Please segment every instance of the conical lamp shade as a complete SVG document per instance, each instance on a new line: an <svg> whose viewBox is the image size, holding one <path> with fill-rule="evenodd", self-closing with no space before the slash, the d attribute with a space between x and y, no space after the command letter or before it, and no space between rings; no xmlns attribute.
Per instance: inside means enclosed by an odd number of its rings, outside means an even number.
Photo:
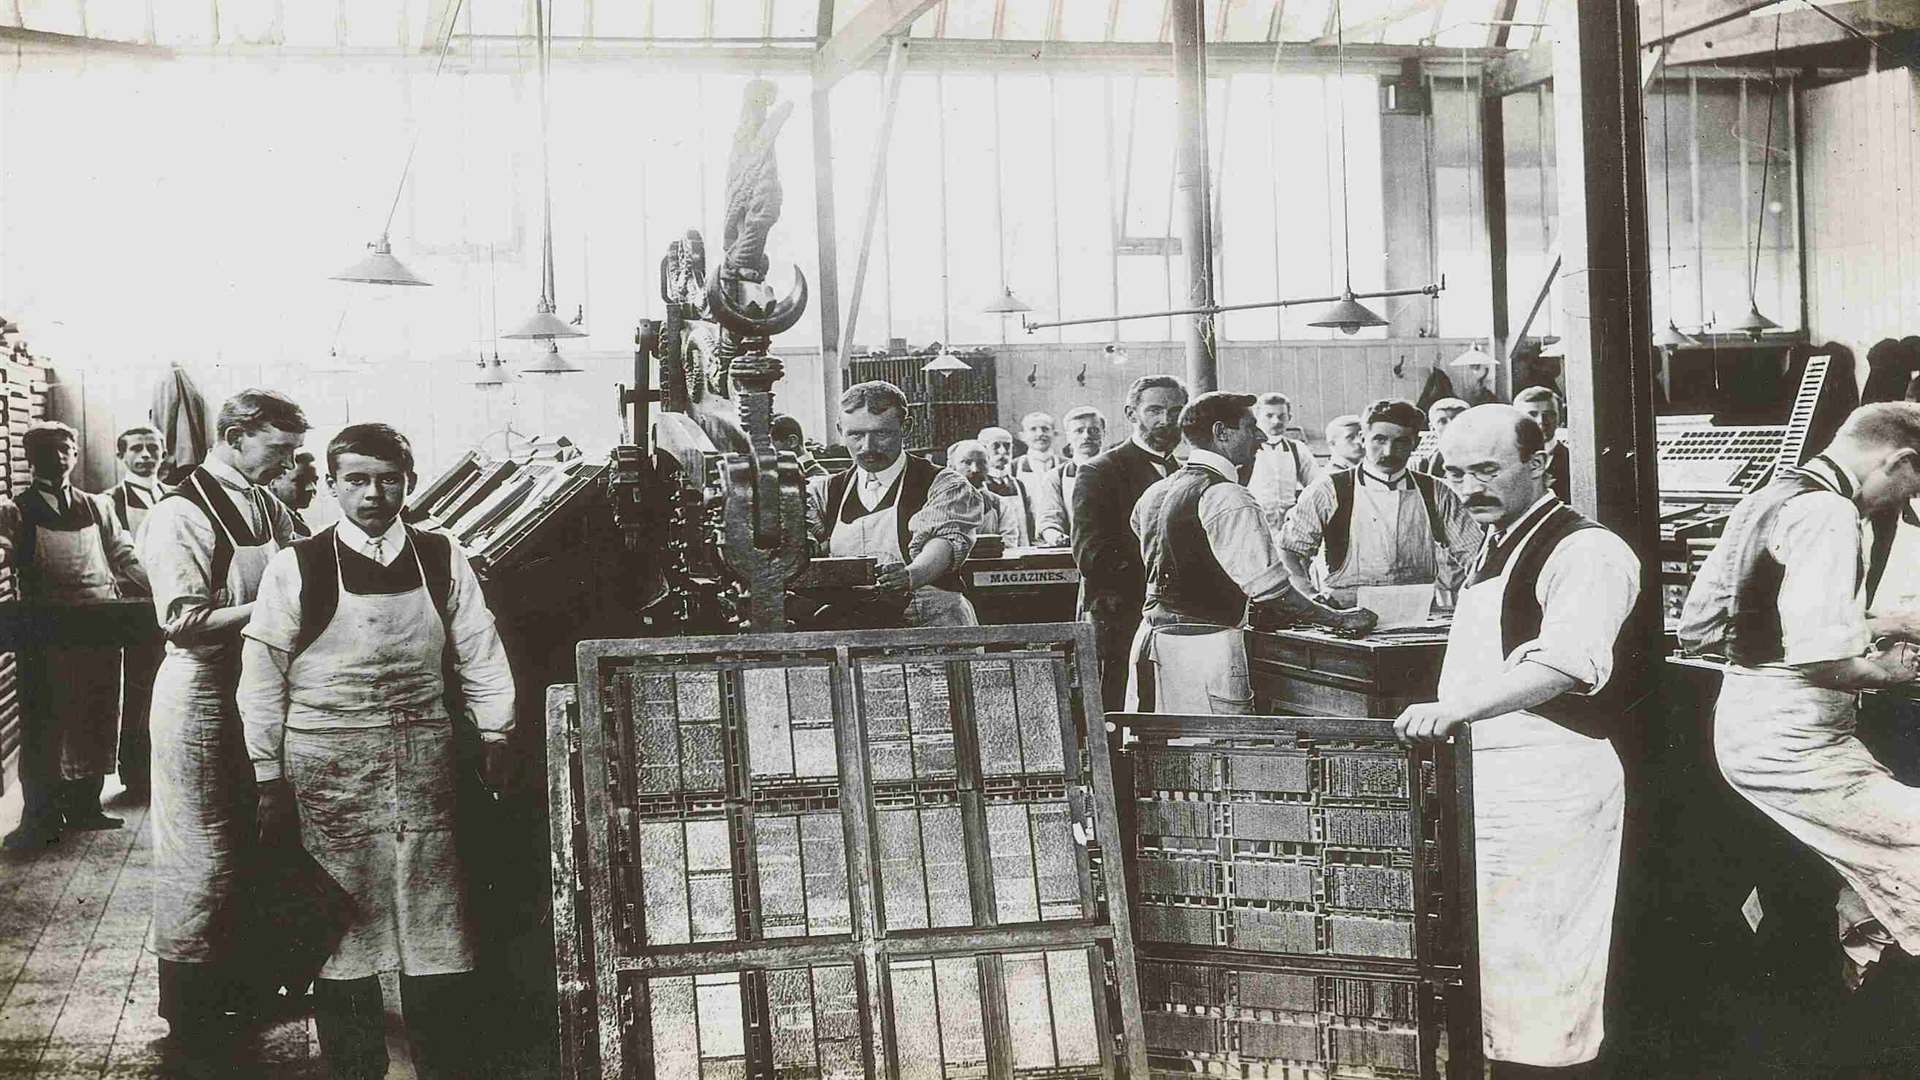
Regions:
<svg viewBox="0 0 1920 1080"><path fill-rule="evenodd" d="M938 373L964 371L971 371L970 366L951 352L943 350L922 367L923 372Z"/></svg>
<svg viewBox="0 0 1920 1080"><path fill-rule="evenodd" d="M1032 308L1013 294L1010 287L1003 289L1003 293L983 309L985 313L1006 315L1030 312Z"/></svg>
<svg viewBox="0 0 1920 1080"><path fill-rule="evenodd" d="M531 374L552 374L556 375L581 372L582 368L565 359L559 352L558 347L549 341L547 354L537 361L522 368L524 372Z"/></svg>
<svg viewBox="0 0 1920 1080"><path fill-rule="evenodd" d="M1490 366L1496 362L1493 356L1479 347L1477 343L1449 362L1449 366L1460 367L1479 366L1483 365Z"/></svg>
<svg viewBox="0 0 1920 1080"><path fill-rule="evenodd" d="M586 331L561 319L543 302L529 319L512 330L501 335L502 338L519 340L587 337Z"/></svg>
<svg viewBox="0 0 1920 1080"><path fill-rule="evenodd" d="M513 376L504 368L497 354L492 359L484 363L479 374L470 383L482 389L501 386L513 381Z"/></svg>
<svg viewBox="0 0 1920 1080"><path fill-rule="evenodd" d="M1778 324L1768 318L1759 312L1756 304L1750 304L1750 313L1733 323L1727 328L1735 332L1743 333L1756 340L1760 338L1765 331L1778 328Z"/></svg>
<svg viewBox="0 0 1920 1080"><path fill-rule="evenodd" d="M1671 348L1691 346L1697 344L1695 340L1683 332L1670 320L1667 326L1655 332L1652 341L1653 345L1660 348Z"/></svg>
<svg viewBox="0 0 1920 1080"><path fill-rule="evenodd" d="M427 286L431 284L414 273L392 255L387 237L383 236L378 241L368 245L369 252L367 256L341 272L331 276L333 280L371 284L405 286Z"/></svg>
<svg viewBox="0 0 1920 1080"><path fill-rule="evenodd" d="M1355 334L1360 328L1386 326L1387 321L1357 301L1349 289L1341 299L1324 307L1317 317L1309 322L1311 326L1337 329L1346 334Z"/></svg>

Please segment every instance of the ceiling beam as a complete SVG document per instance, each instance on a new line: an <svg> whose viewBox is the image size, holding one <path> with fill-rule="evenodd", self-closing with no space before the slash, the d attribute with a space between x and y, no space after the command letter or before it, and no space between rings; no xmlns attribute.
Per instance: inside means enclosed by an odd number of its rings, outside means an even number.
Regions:
<svg viewBox="0 0 1920 1080"><path fill-rule="evenodd" d="M11 52L65 52L114 53L145 56L162 59L171 58L174 54L172 49L139 43L29 29L24 27L0 25L0 50Z"/></svg>
<svg viewBox="0 0 1920 1080"><path fill-rule="evenodd" d="M1345 38L1350 41L1386 29L1404 19L1441 6L1445 0L1400 0L1378 15L1355 24L1336 29L1342 30ZM1336 34L1331 31L1310 44L1325 46L1336 45Z"/></svg>
<svg viewBox="0 0 1920 1080"><path fill-rule="evenodd" d="M1846 22L1846 27L1820 12L1806 9L1790 10L1776 17L1749 18L1675 41L1667 61L1670 66L1769 60L1775 49L1777 23L1779 49L1782 53L1815 46L1839 45L1859 40L1854 31L1871 38L1920 29L1920 0L1878 0L1874 3L1824 4L1823 8Z"/></svg>
<svg viewBox="0 0 1920 1080"><path fill-rule="evenodd" d="M1644 3L1639 6L1640 47L1650 48L1680 39L1744 17L1755 11L1771 6L1776 0L1666 0L1658 3Z"/></svg>
<svg viewBox="0 0 1920 1080"><path fill-rule="evenodd" d="M935 5L939 0L867 0L866 5L850 16L836 33L822 44L813 60L812 72L817 90L827 90L848 74L861 69L878 54L889 38L907 34L915 20Z"/></svg>

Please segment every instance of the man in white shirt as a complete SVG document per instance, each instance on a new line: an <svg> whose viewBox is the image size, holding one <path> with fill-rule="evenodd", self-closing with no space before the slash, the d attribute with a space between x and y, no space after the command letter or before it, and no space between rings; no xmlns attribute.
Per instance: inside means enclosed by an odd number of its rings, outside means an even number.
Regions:
<svg viewBox="0 0 1920 1080"><path fill-rule="evenodd" d="M999 427L986 427L975 438L987 450L989 469L983 491L999 500L1001 508L1001 533L1008 547L1030 547L1037 535L1033 501L1020 477L1014 471L1014 439L1010 431Z"/></svg>
<svg viewBox="0 0 1920 1080"><path fill-rule="evenodd" d="M312 530L303 516L303 511L311 505L316 495L319 481L317 468L313 454L303 450L296 454L294 466L267 486L274 495L290 512L296 537L312 536Z"/></svg>
<svg viewBox="0 0 1920 1080"><path fill-rule="evenodd" d="M1285 434L1292 418L1292 404L1287 395L1270 391L1257 399L1253 411L1264 441L1254 461L1249 487L1267 518L1271 530L1277 534L1302 491L1321 475L1314 456L1304 443Z"/></svg>
<svg viewBox="0 0 1920 1080"><path fill-rule="evenodd" d="M1534 386L1521 390L1514 399L1514 405L1536 422L1545 434L1551 462L1549 476L1553 491L1564 502L1570 501L1570 449L1567 442L1567 432L1563 425L1564 413L1560 399L1555 391L1546 386Z"/></svg>
<svg viewBox="0 0 1920 1080"><path fill-rule="evenodd" d="M118 763L120 779L126 789L128 799L144 803L149 793L151 746L149 716L154 680L164 655L164 638L157 634L151 641L129 646L122 651L123 662ZM120 525L136 542L148 513L169 490L158 480L157 471L166 451L162 434L150 425L139 425L122 432L117 439L117 457L125 476L107 492Z"/></svg>
<svg viewBox="0 0 1920 1080"><path fill-rule="evenodd" d="M1237 479L1265 441L1252 415L1253 396L1210 391L1195 398L1180 414L1180 428L1190 450L1183 467L1146 489L1132 512L1131 525L1140 542L1147 584L1141 622L1134 639L1127 701L1130 711L1247 714L1255 712L1242 629L1251 608L1254 625L1275 626L1305 622L1364 631L1376 621L1369 611L1336 611L1312 602L1292 587L1286 565L1277 557L1262 508Z"/></svg>
<svg viewBox="0 0 1920 1080"><path fill-rule="evenodd" d="M150 425L138 425L123 432L117 437L116 456L124 472L122 479L106 493L113 502L121 527L137 539L147 514L168 489L158 479L157 470L165 454L165 444L160 432Z"/></svg>
<svg viewBox="0 0 1920 1080"><path fill-rule="evenodd" d="M342 511L338 523L276 555L268 566L246 628L238 702L258 793L261 842L285 842L295 830L306 852L353 897L353 917L314 985L315 1022L324 1055L335 1076L382 1076L387 1064L379 975L397 972L416 1070L429 1077L473 1076L482 1062L471 1057L471 978L477 945L455 833L456 724L477 728L484 781L497 792L506 776L516 693L506 653L466 556L448 535L409 528L400 517L416 473L406 437L383 423L344 428L327 447L328 478ZM447 695L455 690L463 715L450 715Z"/></svg>
<svg viewBox="0 0 1920 1080"><path fill-rule="evenodd" d="M1064 547L1071 543L1072 531L1072 492L1082 466L1100 454L1104 448L1107 423L1105 415L1092 406L1082 405L1068 411L1063 419L1070 459L1029 483L1029 491L1033 495L1036 525L1041 546Z"/></svg>
<svg viewBox="0 0 1920 1080"><path fill-rule="evenodd" d="M1625 774L1608 737L1629 722L1633 701L1645 695L1646 672L1632 669L1656 623L1629 623L1642 589L1640 562L1625 541L1560 502L1549 489L1543 433L1529 418L1509 406L1487 405L1468 410L1452 423L1443 439L1448 483L1489 534L1455 610L1435 701L1411 706L1395 722L1403 739L1439 741L1470 724L1472 737L1475 852L1484 1042L1493 1077L1591 1076L1602 1045L1606 977L1622 843Z"/></svg>
<svg viewBox="0 0 1920 1080"><path fill-rule="evenodd" d="M1061 464L1063 459L1054 452L1056 429L1053 417L1046 412L1036 411L1028 414L1022 419L1022 438L1028 447L1027 452L1014 461L1011 471L1017 477L1024 478L1029 475L1042 475Z"/></svg>

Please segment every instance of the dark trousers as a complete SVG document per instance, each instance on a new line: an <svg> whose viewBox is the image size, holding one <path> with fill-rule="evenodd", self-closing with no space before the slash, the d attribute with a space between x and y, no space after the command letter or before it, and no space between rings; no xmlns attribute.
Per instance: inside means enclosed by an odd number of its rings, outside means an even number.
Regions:
<svg viewBox="0 0 1920 1080"><path fill-rule="evenodd" d="M118 749L119 777L130 792L143 793L149 789L151 761L151 742L149 730L149 714L155 676L164 655L164 640L156 640L124 649L123 660L121 725Z"/></svg>
<svg viewBox="0 0 1920 1080"><path fill-rule="evenodd" d="M1606 1075L1598 1061L1562 1067L1544 1067L1497 1061L1488 1061L1490 1080L1601 1080Z"/></svg>
<svg viewBox="0 0 1920 1080"><path fill-rule="evenodd" d="M18 768L23 804L20 828L57 832L66 818L83 818L96 816L101 812L99 799L104 786L104 775L64 780L61 774L61 741L58 720L32 708L24 710L22 737Z"/></svg>
<svg viewBox="0 0 1920 1080"><path fill-rule="evenodd" d="M476 1075L475 1068L487 1059L478 1049L486 1027L473 1016L476 997L472 972L430 976L401 976L400 987L408 1040L417 1073L424 1080L455 1080ZM315 980L313 994L315 1025L330 1077L340 1080L377 1080L385 1075L389 1061L384 1042L384 1003L378 976L352 980Z"/></svg>

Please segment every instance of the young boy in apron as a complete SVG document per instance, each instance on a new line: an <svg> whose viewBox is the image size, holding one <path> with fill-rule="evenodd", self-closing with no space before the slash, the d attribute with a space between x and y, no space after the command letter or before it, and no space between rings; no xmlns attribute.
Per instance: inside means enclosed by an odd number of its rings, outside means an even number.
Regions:
<svg viewBox="0 0 1920 1080"><path fill-rule="evenodd" d="M31 849L58 841L62 829L92 830L120 828L121 820L104 815L98 803L106 775L114 771L120 687L119 647L48 645L19 651L24 726L19 768L23 799L22 821L3 841L8 849ZM72 604L146 593L147 580L129 535L115 519L110 499L74 489L67 481L78 460L78 433L63 423L34 423L21 438L34 480L18 500L0 499L0 561L17 569L23 598L28 603Z"/></svg>
<svg viewBox="0 0 1920 1080"><path fill-rule="evenodd" d="M167 651L155 679L150 715L154 900L150 946L158 958L159 1012L173 1027L170 1051L186 1060L219 1059L234 1048L233 1037L249 1003L233 902L239 865L254 841L253 793L234 696L239 674L240 630L247 624L260 580L271 554L292 540L288 512L261 486L289 467L309 425L297 404L267 390L246 390L224 403L216 417L216 440L205 461L150 511L139 541Z"/></svg>
<svg viewBox="0 0 1920 1080"><path fill-rule="evenodd" d="M1623 828L1624 778L1619 757L1606 737L1624 718L1641 679L1628 670L1637 644L1627 627L1640 595L1640 562L1623 540L1564 505L1552 494L1544 435L1532 420L1508 405L1487 405L1468 410L1452 422L1441 440L1446 478L1473 517L1490 529L1456 605L1435 702L1412 705L1395 722L1406 740L1442 741L1465 725L1472 725L1473 815L1484 1044L1492 1077L1593 1076L1604 1035L1603 1006Z"/></svg>
<svg viewBox="0 0 1920 1080"><path fill-rule="evenodd" d="M314 985L315 1021L332 1076L381 1078L387 1067L379 975L398 973L415 1071L422 1077L458 1078L475 1074L472 985L476 944L455 832L456 724L477 725L487 782L496 792L506 771L507 739L514 722L514 684L503 645L464 552L445 535L410 529L399 518L416 473L406 437L383 423L343 428L327 447L329 482L342 510L339 522L276 556L265 575L245 637L239 702L254 779L261 785L260 830L263 843L289 842L295 828L306 852L352 897L353 918ZM449 715L448 678L454 679L465 717Z"/></svg>
<svg viewBox="0 0 1920 1080"><path fill-rule="evenodd" d="M164 639L157 635L149 640L124 648L118 771L130 799L145 801L149 790L151 750L149 719L153 683L165 649ZM116 455L125 475L108 493L119 525L137 541L148 513L168 491L156 475L165 451L164 438L152 425L138 425L120 433L116 441Z"/></svg>

